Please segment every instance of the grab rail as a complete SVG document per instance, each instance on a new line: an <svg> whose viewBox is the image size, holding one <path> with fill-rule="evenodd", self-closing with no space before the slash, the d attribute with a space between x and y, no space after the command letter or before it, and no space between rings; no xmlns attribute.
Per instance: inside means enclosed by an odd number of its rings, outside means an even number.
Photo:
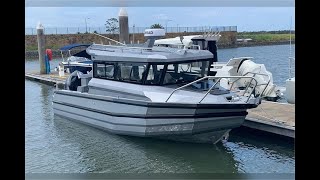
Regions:
<svg viewBox="0 0 320 180"><path fill-rule="evenodd" d="M202 78L201 78L195 81L189 83L185 85L180 87L173 90L165 102L169 102L168 101L175 92L181 89L189 86L193 84L203 80L206 79L219 79L214 83L216 84L212 85L199 102L200 104L210 92L222 78L240 78L238 79L244 78L251 79L250 83L253 79L255 82L255 84L254 89L255 89L257 85L257 81L254 77L246 76L207 76ZM251 91L246 102L246 104L249 100L253 92L254 91ZM243 95L246 93L247 89L246 87L246 89ZM246 85L249 86L250 84Z"/></svg>
<svg viewBox="0 0 320 180"><path fill-rule="evenodd" d="M126 50L131 50L129 49L136 50L141 50L141 54L142 52L142 50L153 50L153 47L143 47L125 46L109 45L99 44L92 44L97 46L95 47L90 47L90 49L95 50L105 51L109 49L106 48L120 49L123 53L124 48ZM180 46L183 48L179 48L165 47L157 46L158 49L156 50L162 50L167 52L176 53L182 50L184 50L188 51L190 49L186 49L185 46L186 45L177 45L175 46ZM200 46L198 45L192 45L189 47L197 47L197 49L191 49L194 50L201 50Z"/></svg>
<svg viewBox="0 0 320 180"><path fill-rule="evenodd" d="M92 32L92 34L102 37L111 41L115 42L124 46L125 46L127 45L120 42L107 37L96 33Z"/></svg>

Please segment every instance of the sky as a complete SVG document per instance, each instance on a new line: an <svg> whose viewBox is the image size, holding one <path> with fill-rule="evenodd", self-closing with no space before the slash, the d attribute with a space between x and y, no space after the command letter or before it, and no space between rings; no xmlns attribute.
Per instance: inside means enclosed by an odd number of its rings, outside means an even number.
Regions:
<svg viewBox="0 0 320 180"><path fill-rule="evenodd" d="M133 24L137 27L148 27L155 23L159 23L163 26L172 27L186 27L209 26L237 26L238 31L260 31L264 30L268 31L273 30L289 30L291 21L292 19L292 29L295 29L295 7L125 7L129 17L129 26L132 28ZM117 19L120 7L26 7L25 16L25 27L30 28L35 27L40 20L44 27L85 27L85 19L87 22L87 27L103 27L107 19L115 17Z"/></svg>

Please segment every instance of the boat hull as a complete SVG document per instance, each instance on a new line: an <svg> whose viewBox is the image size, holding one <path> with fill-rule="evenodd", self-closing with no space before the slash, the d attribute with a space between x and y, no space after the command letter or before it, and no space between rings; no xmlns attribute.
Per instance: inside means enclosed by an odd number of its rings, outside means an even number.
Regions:
<svg viewBox="0 0 320 180"><path fill-rule="evenodd" d="M180 141L207 143L214 143L218 141L231 129L241 126L247 114L247 107L243 106L214 105L210 105L166 103L154 103L150 102L119 99L111 97L106 97L83 93L68 91L56 91L54 95L53 102L54 114L60 116L70 119L117 134L134 136L162 138Z"/></svg>

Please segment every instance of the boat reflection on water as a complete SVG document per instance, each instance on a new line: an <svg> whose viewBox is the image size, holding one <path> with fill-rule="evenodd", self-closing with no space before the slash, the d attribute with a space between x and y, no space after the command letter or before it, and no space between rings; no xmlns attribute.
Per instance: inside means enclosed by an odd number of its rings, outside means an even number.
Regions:
<svg viewBox="0 0 320 180"><path fill-rule="evenodd" d="M66 145L64 148L70 149L74 153L72 159L77 159L76 165L82 167L81 172L114 173L218 173L239 173L244 172L252 173L263 172L267 173L274 172L279 172L294 173L294 154L285 150L291 144L278 144L283 142L276 140L266 140L264 144L259 144L265 138L250 134L252 139L247 139L247 133L240 132L235 130L235 134L231 133L228 141L223 141L215 145L211 144L197 144L169 141L151 138L145 138L130 136L118 136L95 128L89 127L80 123L66 120L58 116L54 116L54 126L56 137ZM78 171L76 168L70 171Z"/></svg>
<svg viewBox="0 0 320 180"><path fill-rule="evenodd" d="M105 133L105 131L90 127L77 122L69 121L55 115L54 124L55 133L58 139L69 146L64 148L77 149L72 151L77 152L73 155L79 160L76 164L80 164L86 167L80 172L119 173L125 172L128 173L234 173L238 172L237 168L238 166L231 153L220 143L216 145L208 144L196 144L170 141L151 138L146 138L130 136L120 136L109 133Z"/></svg>

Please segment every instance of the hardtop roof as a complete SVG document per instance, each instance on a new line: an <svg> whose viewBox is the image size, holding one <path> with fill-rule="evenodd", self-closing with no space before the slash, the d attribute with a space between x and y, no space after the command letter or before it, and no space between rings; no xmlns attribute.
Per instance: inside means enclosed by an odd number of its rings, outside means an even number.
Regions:
<svg viewBox="0 0 320 180"><path fill-rule="evenodd" d="M137 47L119 46L103 45L97 44L93 44L86 49L87 53L92 56L93 61L116 61L139 62L172 62L193 61L207 59L212 59L213 55L210 51L206 50L182 49L177 48L159 47L154 47L150 48L144 47Z"/></svg>
<svg viewBox="0 0 320 180"><path fill-rule="evenodd" d="M78 47L88 47L92 44L79 44L75 43L77 44L71 44L64 46L60 48L61 51L65 51Z"/></svg>

